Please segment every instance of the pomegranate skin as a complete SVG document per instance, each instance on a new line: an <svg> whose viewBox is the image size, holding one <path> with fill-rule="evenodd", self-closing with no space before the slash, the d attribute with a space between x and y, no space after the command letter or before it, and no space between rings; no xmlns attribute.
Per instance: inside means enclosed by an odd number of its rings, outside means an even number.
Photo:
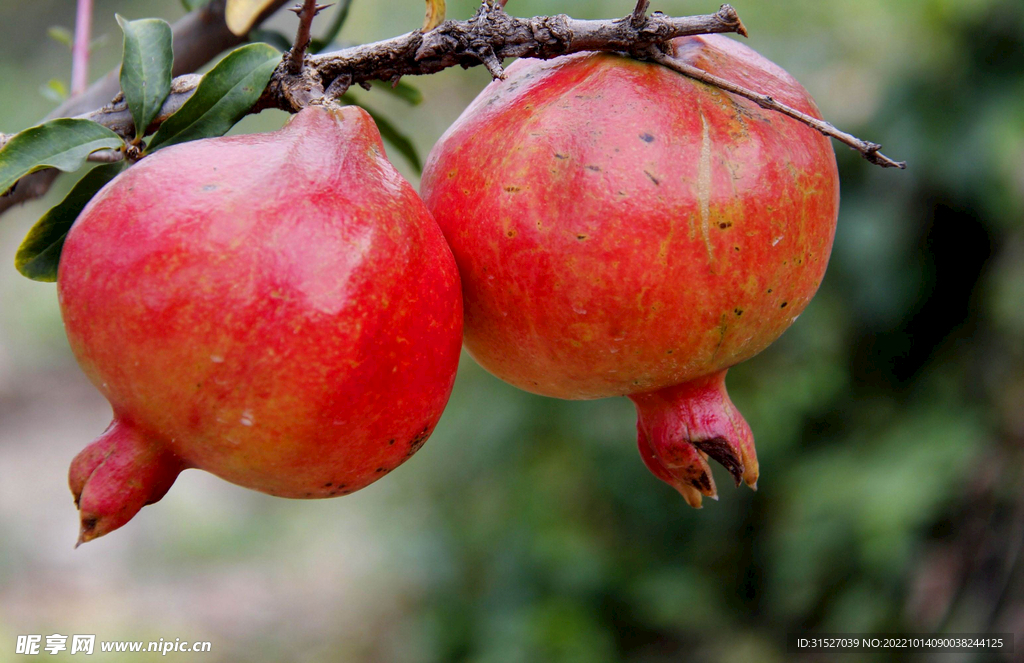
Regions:
<svg viewBox="0 0 1024 663"><path fill-rule="evenodd" d="M710 402L726 402L724 371L764 349L788 328L813 297L825 273L838 215L839 187L835 157L828 139L795 120L660 66L606 54L583 53L549 61L519 60L509 67L506 79L489 85L440 140L428 158L421 187L424 199L446 236L461 272L465 302L465 345L472 356L494 375L529 392L571 400L656 393L699 380L702 389L684 389L643 400L644 407L675 408L674 421L688 421L698 391ZM813 101L790 74L728 37L713 35L674 40L672 47L681 60L818 117ZM754 485L758 472L746 422L726 440L734 476ZM721 438L716 426L678 425L673 439L659 442L662 466L670 445ZM674 482L712 497L716 490L699 477ZM730 402L716 410L719 421L740 416ZM695 448L676 450L697 468Z"/></svg>
<svg viewBox="0 0 1024 663"><path fill-rule="evenodd" d="M82 541L97 537L127 522L141 506L160 498L182 468L201 468L234 483L284 498L319 498L351 493L385 475L417 451L435 427L451 393L461 347L462 303L457 268L440 231L414 190L389 164L373 120L360 108L315 106L301 111L279 132L203 140L170 147L144 159L109 184L89 203L67 236L59 269L58 295L70 345L83 370L113 406L114 424L74 460L68 479L82 514Z"/></svg>

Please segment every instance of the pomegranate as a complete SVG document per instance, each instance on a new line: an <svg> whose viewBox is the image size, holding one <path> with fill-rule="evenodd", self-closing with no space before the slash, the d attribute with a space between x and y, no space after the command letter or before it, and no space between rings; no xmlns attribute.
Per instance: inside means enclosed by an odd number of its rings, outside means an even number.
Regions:
<svg viewBox="0 0 1024 663"><path fill-rule="evenodd" d="M482 366L500 378L530 392L569 400L626 395L637 405L640 455L654 474L677 489L692 506L700 507L702 496L718 497L706 458L718 460L736 479L756 488L758 465L750 428L727 396L724 379L728 369L765 349L789 327L812 298L824 275L837 221L839 184L831 142L802 123L660 66L613 55L584 53L548 61L520 60L481 93L431 151L421 190L455 255L464 286L466 348ZM749 48L721 35L676 39L671 45L676 58L816 116L814 102L790 75Z"/></svg>
<svg viewBox="0 0 1024 663"><path fill-rule="evenodd" d="M160 500L183 468L200 468L239 485L286 498L322 498L351 493L384 476L418 450L435 427L453 386L461 346L462 302L457 269L441 233L413 188L389 165L374 122L358 107L312 106L300 112L279 132L203 140L170 147L142 160L105 187L84 210L66 239L58 274L59 300L71 347L85 373L111 403L115 419L108 430L74 459L68 479L81 515L81 543L124 525L142 506Z"/></svg>

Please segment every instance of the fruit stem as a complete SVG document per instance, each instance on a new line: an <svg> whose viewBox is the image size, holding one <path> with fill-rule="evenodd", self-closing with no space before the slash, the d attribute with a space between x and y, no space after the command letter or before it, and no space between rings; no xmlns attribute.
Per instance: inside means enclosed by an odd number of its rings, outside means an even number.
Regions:
<svg viewBox="0 0 1024 663"><path fill-rule="evenodd" d="M654 392L630 395L638 411L638 444L641 456L647 466L656 476L677 489L691 507L700 508L704 496L717 500L717 490L707 461L709 457L723 465L730 473L738 486L742 481L755 490L758 476L758 465L751 429L730 399L725 387L726 369L714 374Z"/></svg>
<svg viewBox="0 0 1024 663"><path fill-rule="evenodd" d="M72 462L69 472L69 485L80 513L81 526L79 539L75 547L106 534L126 524L143 506L154 503L164 496L186 464L178 457L164 448L163 444L146 436L126 422L116 418L109 428L95 441L78 454Z"/></svg>

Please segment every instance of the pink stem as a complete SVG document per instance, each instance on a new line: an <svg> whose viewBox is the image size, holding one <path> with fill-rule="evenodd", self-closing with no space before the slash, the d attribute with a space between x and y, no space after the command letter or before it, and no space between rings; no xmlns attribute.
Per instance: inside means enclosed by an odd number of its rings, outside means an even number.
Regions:
<svg viewBox="0 0 1024 663"><path fill-rule="evenodd" d="M71 92L72 96L77 95L85 91L88 86L88 70L90 51L93 5L93 0L77 0L77 6L75 34L72 50L72 71Z"/></svg>

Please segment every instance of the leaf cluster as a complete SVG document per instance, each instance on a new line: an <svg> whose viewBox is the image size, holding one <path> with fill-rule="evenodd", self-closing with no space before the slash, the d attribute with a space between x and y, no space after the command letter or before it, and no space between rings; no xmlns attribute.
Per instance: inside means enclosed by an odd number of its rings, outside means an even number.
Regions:
<svg viewBox="0 0 1024 663"><path fill-rule="evenodd" d="M83 176L62 201L47 212L30 231L16 254L15 267L25 276L36 281L56 281L63 242L74 221L97 192L140 158L178 143L223 135L253 107L265 88L282 56L280 51L265 43L250 43L228 54L205 76L195 93L174 113L163 119L159 115L171 91L173 72L172 32L167 22L156 18L131 21L117 17L125 38L119 79L125 103L134 121L134 135L130 140L91 120L68 118L55 119L14 135L0 150L0 193L10 190L23 176L50 167L66 172L80 171L97 152L106 151L114 162L99 166ZM144 139L148 128L161 118L161 127L147 144Z"/></svg>

